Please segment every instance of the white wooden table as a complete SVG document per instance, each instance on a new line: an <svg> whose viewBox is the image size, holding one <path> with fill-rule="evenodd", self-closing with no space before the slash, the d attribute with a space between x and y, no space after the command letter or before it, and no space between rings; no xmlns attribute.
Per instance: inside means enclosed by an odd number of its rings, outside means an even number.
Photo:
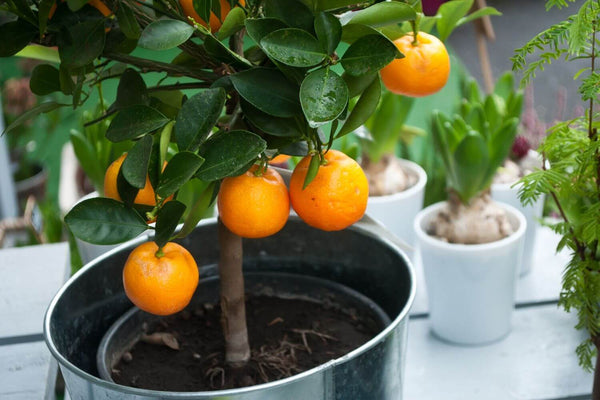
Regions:
<svg viewBox="0 0 600 400"><path fill-rule="evenodd" d="M421 268L416 266L418 285L417 296L411 312L405 377L404 400L471 400L519 399L534 400L580 400L590 398L592 377L578 366L574 350L583 337L581 333L574 330L575 318L556 307L562 270L567 258L564 254L554 255L554 249L558 239L547 228L539 228L536 246L538 256L530 274L519 280L517 290L517 304L513 319L513 329L505 339L491 345L476 347L455 346L438 340L430 334L425 287ZM65 243L0 250L0 367L0 400L19 400L53 399L56 366L42 339L42 321L47 305L68 274L68 248Z"/></svg>

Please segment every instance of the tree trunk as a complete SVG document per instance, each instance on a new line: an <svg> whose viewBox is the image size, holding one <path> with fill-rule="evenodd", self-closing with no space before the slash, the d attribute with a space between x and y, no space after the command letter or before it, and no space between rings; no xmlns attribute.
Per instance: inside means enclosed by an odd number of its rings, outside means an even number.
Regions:
<svg viewBox="0 0 600 400"><path fill-rule="evenodd" d="M600 342L600 337L593 337L592 340L595 345L597 354L595 367L594 372L593 388L592 395L592 400L600 400Z"/></svg>
<svg viewBox="0 0 600 400"><path fill-rule="evenodd" d="M242 267L243 250L241 237L231 232L219 219L218 224L218 235L220 250L219 272L220 278L220 289L221 323L225 340L226 362L235 367L244 365L250 359L250 352L246 321L245 305L244 282Z"/></svg>

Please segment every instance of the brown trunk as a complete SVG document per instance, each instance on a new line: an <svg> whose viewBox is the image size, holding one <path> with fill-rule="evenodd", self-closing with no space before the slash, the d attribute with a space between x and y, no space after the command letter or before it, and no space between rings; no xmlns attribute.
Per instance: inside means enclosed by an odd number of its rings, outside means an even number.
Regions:
<svg viewBox="0 0 600 400"><path fill-rule="evenodd" d="M226 362L233 366L242 366L250 359L250 352L246 321L244 289L244 281L242 269L242 259L243 253L241 237L231 232L219 219L218 224L218 234L220 249L220 259L219 264L220 286L221 323L225 340Z"/></svg>
<svg viewBox="0 0 600 400"><path fill-rule="evenodd" d="M597 354L596 361L594 372L593 388L592 393L592 400L600 400L600 337L593 337L592 340L595 345Z"/></svg>

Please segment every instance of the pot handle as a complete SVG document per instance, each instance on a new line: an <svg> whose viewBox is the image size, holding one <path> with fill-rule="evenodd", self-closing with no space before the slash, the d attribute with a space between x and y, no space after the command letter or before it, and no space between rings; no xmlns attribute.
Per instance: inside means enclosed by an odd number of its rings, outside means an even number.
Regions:
<svg viewBox="0 0 600 400"><path fill-rule="evenodd" d="M410 245L395 235L380 222L366 214L358 221L353 225L356 226L367 231L372 234L379 237L379 236L384 237L403 250L409 252L413 252L414 248ZM288 169L277 167L272 167L278 172L279 172L288 187L291 177L292 171Z"/></svg>

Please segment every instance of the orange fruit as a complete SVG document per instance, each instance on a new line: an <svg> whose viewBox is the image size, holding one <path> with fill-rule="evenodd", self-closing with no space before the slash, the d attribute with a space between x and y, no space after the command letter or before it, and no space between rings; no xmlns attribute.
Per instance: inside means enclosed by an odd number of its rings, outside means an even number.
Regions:
<svg viewBox="0 0 600 400"><path fill-rule="evenodd" d="M269 161L269 164L282 164L287 162L291 157L291 156L284 154L280 154L278 155Z"/></svg>
<svg viewBox="0 0 600 400"><path fill-rule="evenodd" d="M382 80L386 88L393 93L413 97L422 97L435 93L444 87L448 79L450 70L450 59L445 46L437 37L420 31L417 35L417 44L413 43L414 34L410 33L395 40L394 43L400 52L404 54L404 58L394 60L380 71Z"/></svg>
<svg viewBox="0 0 600 400"><path fill-rule="evenodd" d="M303 189L304 183L312 156L307 156L302 159L293 171L290 182L290 197L293 209L307 224L316 228L327 231L334 231L344 229L359 220L363 215L366 209L369 191L367 179L364 172L358 163L340 151L330 150L324 155L326 163L320 167L316 176L307 187Z"/></svg>
<svg viewBox="0 0 600 400"><path fill-rule="evenodd" d="M228 0L220 0L221 18L219 19L215 13L211 11L210 19L209 23L211 32L215 32L219 30L228 13L230 12L231 8ZM194 19L198 23L206 27L208 27L206 23L199 15L195 10L193 6L193 0L180 0L180 4L182 8L185 15ZM246 5L244 0L240 0L239 2L242 6Z"/></svg>
<svg viewBox="0 0 600 400"><path fill-rule="evenodd" d="M147 312L158 315L168 315L180 311L189 304L197 286L199 278L199 274L196 262L190 253L181 245L171 242L167 243L162 249L163 254L157 258L158 246L153 242L147 242L138 246L130 253L123 270L123 282L126 294L131 301L138 307Z"/></svg>
<svg viewBox="0 0 600 400"><path fill-rule="evenodd" d="M127 154L124 154L110 164L105 174L104 185L104 195L115 200L122 201L117 188L117 178L122 164ZM155 193L148 176L146 176L146 182L144 188L140 189L137 194L134 201L135 204L151 206L154 207L156 203Z"/></svg>
<svg viewBox="0 0 600 400"><path fill-rule="evenodd" d="M91 6L95 8L106 17L112 15L112 11L100 0L91 0L87 2ZM55 1L49 12L48 19L52 18L57 8L57 4ZM62 3L66 0L61 0Z"/></svg>
<svg viewBox="0 0 600 400"><path fill-rule="evenodd" d="M225 178L221 184L218 197L218 203L219 217L228 229L239 236L247 238L259 238L268 236L276 233L283 228L287 221L289 213L289 196L287 188L280 174L270 167L260 176L255 173L259 167L255 165L243 174L235 177Z"/></svg>

